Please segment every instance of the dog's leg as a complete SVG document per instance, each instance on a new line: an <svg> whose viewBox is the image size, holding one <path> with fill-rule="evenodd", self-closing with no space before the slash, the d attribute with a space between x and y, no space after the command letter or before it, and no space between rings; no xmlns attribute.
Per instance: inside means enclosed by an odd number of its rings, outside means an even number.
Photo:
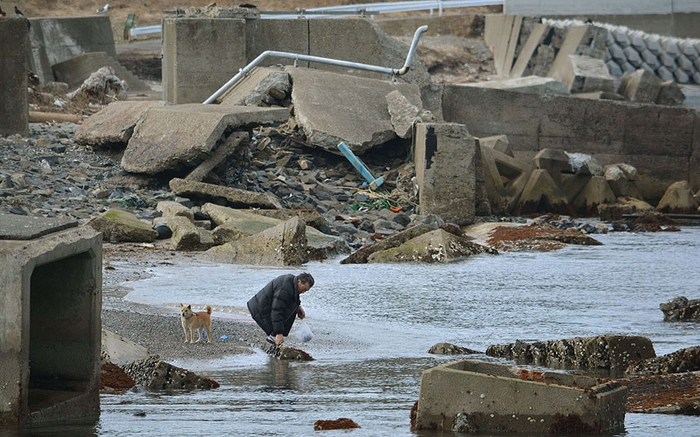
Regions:
<svg viewBox="0 0 700 437"><path fill-rule="evenodd" d="M206 324L205 326L207 339L207 343L211 343L210 338L211 340L211 326L210 324Z"/></svg>
<svg viewBox="0 0 700 437"><path fill-rule="evenodd" d="M198 326L195 330L195 331L197 335L197 340L194 342L196 343L200 342L201 338L201 334L200 329Z"/></svg>
<svg viewBox="0 0 700 437"><path fill-rule="evenodd" d="M185 341L183 342L187 343L188 341L188 336L187 329L183 320L182 324L183 330L185 337Z"/></svg>

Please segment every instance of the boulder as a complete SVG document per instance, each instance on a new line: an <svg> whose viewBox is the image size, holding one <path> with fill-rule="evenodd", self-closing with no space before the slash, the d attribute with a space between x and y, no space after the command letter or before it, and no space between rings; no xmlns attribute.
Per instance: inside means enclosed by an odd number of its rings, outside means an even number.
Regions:
<svg viewBox="0 0 700 437"><path fill-rule="evenodd" d="M306 225L297 216L287 221L258 233L235 241L211 248L204 253L205 258L215 262L276 266L297 266L307 262L307 242L305 232Z"/></svg>
<svg viewBox="0 0 700 437"><path fill-rule="evenodd" d="M430 348L427 352L431 354L442 355L454 355L477 354L481 354L482 352L463 347L448 343L437 343Z"/></svg>
<svg viewBox="0 0 700 437"><path fill-rule="evenodd" d="M677 181L669 186L657 205L656 210L665 214L673 213L676 214L694 214L697 212L699 204L698 200L694 195L689 183L685 181Z"/></svg>
<svg viewBox="0 0 700 437"><path fill-rule="evenodd" d="M96 230L102 233L104 241L113 242L154 242L158 236L158 232L153 229L150 225L139 220L137 216L129 212L111 209L101 215L89 221L87 224Z"/></svg>
<svg viewBox="0 0 700 437"><path fill-rule="evenodd" d="M700 299L696 299L690 300L683 296L681 296L670 300L665 303L660 304L660 308L664 315L664 321L683 321L700 322Z"/></svg>
<svg viewBox="0 0 700 437"><path fill-rule="evenodd" d="M212 201L226 202L227 205L235 208L248 207L275 209L279 209L283 208L279 200L275 195L268 192L261 193L195 181L190 181L178 178L173 178L169 184L170 188L176 195L189 198L191 200L201 203Z"/></svg>
<svg viewBox="0 0 700 437"><path fill-rule="evenodd" d="M177 367L163 361L157 356L152 356L144 360L131 362L120 367L139 385L144 387L149 391L161 391L205 389L213 389L219 387L219 383L211 379L203 377L185 369Z"/></svg>
<svg viewBox="0 0 700 437"><path fill-rule="evenodd" d="M658 357L650 357L631 364L626 370L626 374L630 376L655 375L700 371L700 345L679 350L675 352Z"/></svg>
<svg viewBox="0 0 700 437"><path fill-rule="evenodd" d="M157 211L161 212L162 216L168 218L168 217L181 216L187 218L189 221L194 222L194 212L189 208L176 201L161 201L157 203L156 208Z"/></svg>
<svg viewBox="0 0 700 437"><path fill-rule="evenodd" d="M409 240L436 229L428 224L418 224L372 244L363 247L359 249L346 258L341 261L341 264L354 264L367 263L369 258L372 254L399 246Z"/></svg>
<svg viewBox="0 0 700 437"><path fill-rule="evenodd" d="M176 250L205 250L217 245L211 233L205 229L197 226L186 217L177 215L166 218L166 223L172 231L171 240Z"/></svg>
<svg viewBox="0 0 700 437"><path fill-rule="evenodd" d="M604 335L593 337L578 337L566 339L530 343L519 341L510 344L489 346L485 355L513 360L520 364L530 364L558 368L605 369L613 369L622 370L627 368L633 361L657 357L650 338L636 336Z"/></svg>
<svg viewBox="0 0 700 437"><path fill-rule="evenodd" d="M397 247L375 252L369 256L367 262L372 263L411 262L441 263L459 260L469 256L488 252L496 253L489 248L472 242L469 237L457 236L442 229L437 229L411 239Z"/></svg>

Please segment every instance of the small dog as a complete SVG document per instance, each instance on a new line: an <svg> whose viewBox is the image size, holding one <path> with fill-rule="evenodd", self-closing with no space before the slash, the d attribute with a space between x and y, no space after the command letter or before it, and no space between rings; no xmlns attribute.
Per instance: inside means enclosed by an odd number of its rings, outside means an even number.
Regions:
<svg viewBox="0 0 700 437"><path fill-rule="evenodd" d="M212 309L210 305L206 305L206 311L196 312L192 310L191 305L186 306L181 303L180 305L181 321L185 337L185 343L188 343L188 330L189 332L189 342L193 343L201 341L201 334L200 329L203 328L206 330L207 343L210 343L211 335L211 317ZM197 334L197 340L194 342L194 334L195 330Z"/></svg>

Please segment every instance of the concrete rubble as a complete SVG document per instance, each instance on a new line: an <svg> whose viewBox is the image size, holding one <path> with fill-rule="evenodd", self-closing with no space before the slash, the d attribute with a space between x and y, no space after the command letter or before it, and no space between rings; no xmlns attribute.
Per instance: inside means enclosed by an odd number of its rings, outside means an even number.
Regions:
<svg viewBox="0 0 700 437"><path fill-rule="evenodd" d="M586 376L548 371L535 371L503 364L470 359L464 359L437 366L422 372L420 395L412 420L412 428L463 433L470 433L601 434L623 430L627 389L616 382L600 382Z"/></svg>

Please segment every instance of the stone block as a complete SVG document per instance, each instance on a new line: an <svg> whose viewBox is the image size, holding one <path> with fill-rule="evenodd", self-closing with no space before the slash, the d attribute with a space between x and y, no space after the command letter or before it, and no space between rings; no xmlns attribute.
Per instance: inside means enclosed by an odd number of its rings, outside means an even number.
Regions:
<svg viewBox="0 0 700 437"><path fill-rule="evenodd" d="M685 101L686 97L678 84L674 81L666 81L662 83L657 98L656 103L662 105L681 105Z"/></svg>
<svg viewBox="0 0 700 437"><path fill-rule="evenodd" d="M615 92L614 78L610 74L605 63L602 59L591 58L586 56L570 55L568 66L561 65L554 77L562 81L572 93L600 91Z"/></svg>
<svg viewBox="0 0 700 437"><path fill-rule="evenodd" d="M639 53L635 48L630 46L630 47L625 48L624 51L627 61L631 64L636 67L640 66L642 62L642 59Z"/></svg>
<svg viewBox="0 0 700 437"><path fill-rule="evenodd" d="M659 60L657 56L650 51L649 50L645 50L641 52L640 51L643 62L653 69L654 70L655 70L661 65Z"/></svg>
<svg viewBox="0 0 700 437"><path fill-rule="evenodd" d="M91 146L95 148L110 148L121 149L125 148L132 135L136 125L149 108L163 104L156 101L115 101L104 107L98 112L85 119L75 132L76 140L79 144Z"/></svg>
<svg viewBox="0 0 700 437"><path fill-rule="evenodd" d="M658 77L643 69L639 69L635 73L627 74L622 77L620 87L618 92L628 100L633 102L650 103L654 103L658 97L662 82Z"/></svg>
<svg viewBox="0 0 700 437"><path fill-rule="evenodd" d="M475 216L475 192L476 188L475 167L476 142L464 125L449 123L419 123L416 127L415 156L416 174L419 190L420 213L424 215L433 214L440 216L443 220L460 225L472 224Z"/></svg>
<svg viewBox="0 0 700 437"><path fill-rule="evenodd" d="M687 73L692 74L694 71L694 65L692 61L687 57L683 55L680 55L677 59L678 67L685 71Z"/></svg>
<svg viewBox="0 0 700 437"><path fill-rule="evenodd" d="M569 90L562 82L557 79L537 76L530 76L511 78L501 80L497 79L484 82L477 82L465 85L467 86L482 87L540 94L558 94L569 95Z"/></svg>
<svg viewBox="0 0 700 437"><path fill-rule="evenodd" d="M627 394L627 388L616 383L598 384L595 379L573 374L535 371L503 364L469 359L465 359L433 367L423 372L414 428L463 433L501 433L505 430L516 430L521 433L532 434L546 434L554 431L558 434L595 433L615 432L623 429Z"/></svg>

